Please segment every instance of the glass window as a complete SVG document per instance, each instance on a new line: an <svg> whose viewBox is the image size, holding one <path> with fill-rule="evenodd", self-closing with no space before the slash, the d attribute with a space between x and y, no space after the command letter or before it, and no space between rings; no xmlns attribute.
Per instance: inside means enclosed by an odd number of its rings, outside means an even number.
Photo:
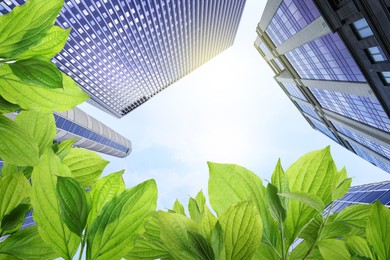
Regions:
<svg viewBox="0 0 390 260"><path fill-rule="evenodd" d="M313 41L299 47L285 54L286 57L302 79L310 79L344 81L364 82L366 81L361 71L351 55L349 51L337 33L336 33L323 36Z"/></svg>
<svg viewBox="0 0 390 260"><path fill-rule="evenodd" d="M360 199L362 200L359 201L366 203L372 203L380 196L385 192L383 191L374 191L370 193L366 196Z"/></svg>
<svg viewBox="0 0 390 260"><path fill-rule="evenodd" d="M309 121L313 124L315 128L321 132L329 137L336 142L339 143L339 142L333 133L333 132L328 129L325 125L314 120L309 119Z"/></svg>
<svg viewBox="0 0 390 260"><path fill-rule="evenodd" d="M373 35L373 33L367 22L365 18L363 18L359 20L354 22L352 25L359 39L362 39Z"/></svg>
<svg viewBox="0 0 390 260"><path fill-rule="evenodd" d="M390 173L390 166L387 162L383 161L377 157L374 156L368 153L367 152L356 145L352 144L354 143L349 143L356 153L358 155L361 157L366 160L387 172Z"/></svg>
<svg viewBox="0 0 390 260"><path fill-rule="evenodd" d="M309 115L319 120L321 120L319 116L311 106L306 105L299 103L297 103L297 104L302 111L308 115Z"/></svg>
<svg viewBox="0 0 390 260"><path fill-rule="evenodd" d="M261 42L259 46L259 47L262 51L265 56L268 56L266 55L270 54L270 52L268 48L264 42Z"/></svg>
<svg viewBox="0 0 390 260"><path fill-rule="evenodd" d="M390 85L390 71L382 71L384 72L379 72L379 74L381 77L385 85Z"/></svg>
<svg viewBox="0 0 390 260"><path fill-rule="evenodd" d="M366 51L371 61L375 63L378 62L386 61L387 59L381 47L379 46L373 46L375 47L371 47L367 49L366 50Z"/></svg>
<svg viewBox="0 0 390 260"><path fill-rule="evenodd" d="M281 82L281 83L290 95L303 100L307 101L306 97L304 95L301 91L296 84L290 83L285 83Z"/></svg>
<svg viewBox="0 0 390 260"><path fill-rule="evenodd" d="M390 191L388 191L380 197L379 200L382 204L386 204L390 202Z"/></svg>

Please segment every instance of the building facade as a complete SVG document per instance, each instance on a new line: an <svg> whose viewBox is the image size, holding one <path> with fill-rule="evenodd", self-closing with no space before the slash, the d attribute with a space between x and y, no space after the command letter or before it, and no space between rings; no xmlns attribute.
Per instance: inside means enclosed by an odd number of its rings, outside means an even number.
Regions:
<svg viewBox="0 0 390 260"><path fill-rule="evenodd" d="M213 1L205 0L154 0L150 1L140 0L96 0L92 1L66 0L58 18L56 24L64 28L72 28L70 36L64 48L52 61L64 72L73 78L91 97L89 102L99 108L117 117L121 117L137 107L171 84L203 64L233 44L246 0ZM0 15L10 12L15 6L23 4L26 0L9 0L0 2Z"/></svg>
<svg viewBox="0 0 390 260"><path fill-rule="evenodd" d="M371 163L390 173L390 52L390 1L346 0L342 1L296 0L269 0L256 30L255 47L275 73L275 80L312 127L326 135L333 140Z"/></svg>

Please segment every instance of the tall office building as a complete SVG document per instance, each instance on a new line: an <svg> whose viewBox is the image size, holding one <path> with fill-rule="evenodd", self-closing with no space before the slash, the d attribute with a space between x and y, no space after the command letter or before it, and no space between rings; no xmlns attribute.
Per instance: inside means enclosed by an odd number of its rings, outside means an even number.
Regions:
<svg viewBox="0 0 390 260"><path fill-rule="evenodd" d="M153 0L149 1L141 0L96 0L92 1L66 0L63 8L55 24L65 28L72 27L72 31L65 47L53 60L61 70L73 78L90 96L90 103L107 112L117 117L121 117L137 107L165 88L212 58L233 44L246 0L213 1L207 0ZM0 15L10 12L16 5L23 4L26 0L9 0L0 2Z"/></svg>
<svg viewBox="0 0 390 260"><path fill-rule="evenodd" d="M62 142L62 141L75 138L74 146L94 151L121 158L128 156L132 150L132 145L130 141L98 120L89 115L80 109L76 107L72 109L61 113L54 112L54 117L56 122L57 132L54 140L57 142ZM12 119L16 117L16 113L6 115ZM0 170L3 163L0 159Z"/></svg>
<svg viewBox="0 0 390 260"><path fill-rule="evenodd" d="M256 48L275 73L275 80L312 127L326 135L341 145L375 165L390 173L390 54L390 1L346 0L342 1L296 0L269 0L256 30L258 36L255 41Z"/></svg>

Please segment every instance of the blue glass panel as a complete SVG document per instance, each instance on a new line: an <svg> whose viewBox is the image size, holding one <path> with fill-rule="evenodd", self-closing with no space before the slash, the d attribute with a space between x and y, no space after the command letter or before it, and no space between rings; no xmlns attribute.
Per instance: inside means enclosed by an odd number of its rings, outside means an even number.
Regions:
<svg viewBox="0 0 390 260"><path fill-rule="evenodd" d="M352 143L350 143L350 144L355 151L358 156L359 154L359 156L373 164L387 172L390 173L390 165L387 163L383 161L378 158L373 156L362 149L356 145L355 145Z"/></svg>
<svg viewBox="0 0 390 260"><path fill-rule="evenodd" d="M271 20L267 28L266 27L266 32L276 46L278 46L305 27L321 15L312 0L300 1L302 0L284 0L280 5L278 9Z"/></svg>
<svg viewBox="0 0 390 260"><path fill-rule="evenodd" d="M301 108L301 110L304 112L309 115L310 115L315 118L319 120L321 120L319 116L312 107L299 103L296 104Z"/></svg>
<svg viewBox="0 0 390 260"><path fill-rule="evenodd" d="M270 54L270 52L268 48L264 42L261 42L259 46L259 47L262 51L265 56L268 56L266 55Z"/></svg>
<svg viewBox="0 0 390 260"><path fill-rule="evenodd" d="M309 79L345 81L366 82L365 78L346 47L337 33L326 35L291 51L286 54L285 55L301 78Z"/></svg>
<svg viewBox="0 0 390 260"><path fill-rule="evenodd" d="M325 108L350 118L372 126L388 132L390 131L390 120L382 107L379 102L376 98L372 98L359 96L338 92L323 89L319 89L312 87L308 87L311 91L323 108Z"/></svg>
<svg viewBox="0 0 390 260"><path fill-rule="evenodd" d="M355 30L357 34L357 36L361 39L368 37L373 35L373 33L367 22L365 18L363 18L359 20L354 22L352 25L352 26Z"/></svg>
<svg viewBox="0 0 390 260"><path fill-rule="evenodd" d="M384 191L374 191L370 193L366 196L360 199L360 202L367 203L373 203L376 199L383 194L384 194Z"/></svg>
<svg viewBox="0 0 390 260"><path fill-rule="evenodd" d="M386 204L390 202L390 191L388 191L380 197L379 200L382 204Z"/></svg>
<svg viewBox="0 0 390 260"><path fill-rule="evenodd" d="M295 84L291 83L281 83L285 88L290 95L303 100L307 101L306 97L304 95L301 91Z"/></svg>
<svg viewBox="0 0 390 260"><path fill-rule="evenodd" d="M366 51L370 58L372 62L377 63L375 62L380 62L388 60L387 59L381 47L379 46L375 46L368 48Z"/></svg>
<svg viewBox="0 0 390 260"><path fill-rule="evenodd" d="M352 130L346 128L338 124L333 122L333 124L339 132L351 138L370 149L384 156L385 157L390 159L390 150L376 142L374 138L369 139L359 134Z"/></svg>
<svg viewBox="0 0 390 260"><path fill-rule="evenodd" d="M277 64L280 69L280 70L284 70L285 69L283 65L278 58L274 58L275 63Z"/></svg>
<svg viewBox="0 0 390 260"><path fill-rule="evenodd" d="M321 132L329 137L336 142L339 143L339 142L333 133L324 125L320 123L315 120L309 119L312 124L313 124L315 128Z"/></svg>

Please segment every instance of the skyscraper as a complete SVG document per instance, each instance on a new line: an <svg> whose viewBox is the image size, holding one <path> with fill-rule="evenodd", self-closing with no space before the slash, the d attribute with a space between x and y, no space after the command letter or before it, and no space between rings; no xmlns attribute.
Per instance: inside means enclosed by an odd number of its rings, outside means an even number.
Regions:
<svg viewBox="0 0 390 260"><path fill-rule="evenodd" d="M52 61L64 72L73 78L90 96L90 103L107 112L117 117L121 117L137 107L165 88L212 58L233 44L246 0L213 1L207 0L153 0L149 1L139 0L132 1L128 0L96 0L92 1L66 0L58 18L56 24L65 28L72 27L72 31L65 47ZM0 2L0 15L8 13L17 5L23 4L26 0L9 0Z"/></svg>
<svg viewBox="0 0 390 260"><path fill-rule="evenodd" d="M254 44L256 48L275 73L275 80L311 126L351 151L375 165L390 173L390 65L389 61L390 39L390 4L382 1L347 0L343 1L293 0L269 0L266 5L264 12L256 29L257 37Z"/></svg>

